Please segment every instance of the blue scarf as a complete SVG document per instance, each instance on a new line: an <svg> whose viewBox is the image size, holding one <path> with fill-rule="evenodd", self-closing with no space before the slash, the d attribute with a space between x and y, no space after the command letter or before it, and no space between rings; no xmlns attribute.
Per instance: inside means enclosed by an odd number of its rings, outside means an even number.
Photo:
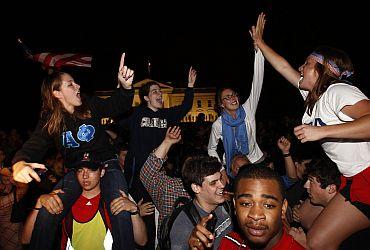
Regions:
<svg viewBox="0 0 370 250"><path fill-rule="evenodd" d="M236 112L236 119L233 119L231 115L224 111L223 111L221 115L222 123L222 128L223 144L225 152L226 160L226 169L229 176L231 171L231 162L234 155L240 153L246 155L249 153L248 138L245 122L246 113L241 105Z"/></svg>

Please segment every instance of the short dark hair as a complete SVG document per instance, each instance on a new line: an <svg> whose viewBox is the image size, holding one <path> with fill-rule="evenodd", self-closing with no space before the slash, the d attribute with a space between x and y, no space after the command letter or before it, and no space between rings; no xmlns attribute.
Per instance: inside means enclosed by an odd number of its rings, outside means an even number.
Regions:
<svg viewBox="0 0 370 250"><path fill-rule="evenodd" d="M146 105L146 101L145 101L144 97L149 95L150 89L150 87L154 85L158 85L159 87L159 83L158 83L154 81L149 81L139 89L139 94L140 100L142 105Z"/></svg>
<svg viewBox="0 0 370 250"><path fill-rule="evenodd" d="M238 183L243 179L260 179L275 180L278 184L280 193L281 193L283 200L286 198L286 191L281 176L275 171L267 167L263 166L251 166L249 167L240 169L240 170L235 180L234 185L234 191L236 195L237 191Z"/></svg>
<svg viewBox="0 0 370 250"><path fill-rule="evenodd" d="M197 185L201 186L203 182L205 177L215 174L221 170L222 165L216 157L212 157L204 154L199 154L197 155L189 156L184 162L182 169L182 178L184 186L188 192L193 193L191 187L193 183Z"/></svg>
<svg viewBox="0 0 370 250"><path fill-rule="evenodd" d="M340 180L341 173L340 173L336 164L331 160L327 157L320 159L313 159L308 165L306 171L307 176L315 177L320 184L320 188L324 189L329 185L333 184L335 185L337 189L339 189L341 181Z"/></svg>

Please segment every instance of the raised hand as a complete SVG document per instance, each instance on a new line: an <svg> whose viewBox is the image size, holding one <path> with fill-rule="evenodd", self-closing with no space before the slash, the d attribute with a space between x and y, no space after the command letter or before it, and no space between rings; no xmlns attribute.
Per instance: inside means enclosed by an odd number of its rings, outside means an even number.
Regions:
<svg viewBox="0 0 370 250"><path fill-rule="evenodd" d="M42 169L46 170L46 168L44 164L32 163L28 163L24 161L20 161L13 165L13 177L15 181L23 183L28 183L32 181L34 179L39 182L42 180L40 178L34 169Z"/></svg>
<svg viewBox="0 0 370 250"><path fill-rule="evenodd" d="M190 67L188 77L188 87L193 88L196 80L197 74L196 70L192 67Z"/></svg>
<svg viewBox="0 0 370 250"><path fill-rule="evenodd" d="M263 33L266 20L265 18L265 14L262 12L263 13L259 14L257 21L256 26L252 26L249 32L254 42L254 45L255 49L258 49L258 46L259 42L263 41Z"/></svg>
<svg viewBox="0 0 370 250"><path fill-rule="evenodd" d="M277 144L279 148L282 152L284 154L288 154L290 150L291 144L289 140L283 136L282 137L278 139Z"/></svg>
<svg viewBox="0 0 370 250"><path fill-rule="evenodd" d="M176 143L180 141L181 139L181 128L179 126L175 126L173 127L169 127L166 133L165 142L170 143L171 145Z"/></svg>
<svg viewBox="0 0 370 250"><path fill-rule="evenodd" d="M132 87L133 80L134 76L134 71L125 66L125 53L123 53L121 57L120 64L118 72L118 80L122 87L126 89L131 89ZM118 86L119 88L119 85Z"/></svg>

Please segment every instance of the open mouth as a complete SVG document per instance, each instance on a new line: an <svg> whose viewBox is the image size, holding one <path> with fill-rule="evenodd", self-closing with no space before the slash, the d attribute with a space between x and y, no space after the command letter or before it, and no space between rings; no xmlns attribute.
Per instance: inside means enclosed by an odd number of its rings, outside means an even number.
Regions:
<svg viewBox="0 0 370 250"><path fill-rule="evenodd" d="M304 78L302 74L301 75L301 76L298 82L300 85L301 83L302 82Z"/></svg>
<svg viewBox="0 0 370 250"><path fill-rule="evenodd" d="M220 196L223 196L224 194L224 190L223 189L216 192L216 194Z"/></svg>
<svg viewBox="0 0 370 250"><path fill-rule="evenodd" d="M161 98L157 98L156 101L157 103L162 104L163 104L163 99Z"/></svg>

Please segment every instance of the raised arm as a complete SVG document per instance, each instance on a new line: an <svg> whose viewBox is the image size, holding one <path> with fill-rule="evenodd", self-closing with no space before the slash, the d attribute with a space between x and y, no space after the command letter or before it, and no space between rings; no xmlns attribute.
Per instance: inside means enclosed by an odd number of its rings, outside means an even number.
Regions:
<svg viewBox="0 0 370 250"><path fill-rule="evenodd" d="M193 88L196 80L197 74L196 70L192 67L190 67L188 77L188 86L189 88Z"/></svg>
<svg viewBox="0 0 370 250"><path fill-rule="evenodd" d="M155 155L159 158L163 159L166 157L169 150L172 145L180 141L181 139L181 131L180 127L176 126L172 127L169 127L167 130L166 135L164 140L160 145L154 152Z"/></svg>
<svg viewBox="0 0 370 250"><path fill-rule="evenodd" d="M95 116L99 118L106 117L116 117L121 115L132 107L132 104L134 96L134 91L132 88L132 84L134 76L134 71L128 68L125 64L125 53L123 53L120 62L118 73L118 83L117 88L110 97L103 99L96 95L91 98L88 98L90 105L95 111Z"/></svg>
<svg viewBox="0 0 370 250"><path fill-rule="evenodd" d="M134 76L134 71L125 66L125 53L123 53L121 57L120 64L118 72L118 87L122 86L125 89L132 89L132 84Z"/></svg>
<svg viewBox="0 0 370 250"><path fill-rule="evenodd" d="M168 119L170 125L177 124L191 109L193 105L194 93L194 87L197 76L197 74L196 70L192 67L190 67L188 74L188 84L186 89L185 92L184 98L181 104L170 108L168 108L168 110L170 114Z"/></svg>
<svg viewBox="0 0 370 250"><path fill-rule="evenodd" d="M166 175L165 171L162 171L162 167L168 152L172 145L176 143L181 140L181 131L179 127L175 126L176 127L169 127L167 131L165 139L155 151L149 155L146 161L140 171L140 179L148 192L151 196L156 205L157 199L161 199L158 196L162 194L161 189L165 187L172 188L176 188L174 178L170 177Z"/></svg>
<svg viewBox="0 0 370 250"><path fill-rule="evenodd" d="M298 178L297 175L296 170L293 159L292 158L290 154L290 152L291 144L289 140L283 136L284 137L279 138L277 142L277 144L282 153L284 157L285 166L286 174L289 177L293 179L297 179Z"/></svg>
<svg viewBox="0 0 370 250"><path fill-rule="evenodd" d="M264 42L262 35L263 32L258 32L255 26L252 26L250 33L251 36L254 41L255 47L258 47L261 51L266 59L272 66L278 72L292 84L296 87L298 87L298 82L300 79L300 73L291 66L288 61L277 53L270 47ZM264 26L266 21L264 12L258 16L257 25Z"/></svg>
<svg viewBox="0 0 370 250"><path fill-rule="evenodd" d="M262 89L264 77L264 62L265 60L263 55L256 45L254 45L256 51L255 52L254 65L253 78L251 86L250 94L248 98L243 105L243 107L250 116L255 116L258 105L259 100ZM256 26L253 26L253 33L251 31L251 35L254 34L255 37L262 37L264 29L264 24L261 20L257 22Z"/></svg>

